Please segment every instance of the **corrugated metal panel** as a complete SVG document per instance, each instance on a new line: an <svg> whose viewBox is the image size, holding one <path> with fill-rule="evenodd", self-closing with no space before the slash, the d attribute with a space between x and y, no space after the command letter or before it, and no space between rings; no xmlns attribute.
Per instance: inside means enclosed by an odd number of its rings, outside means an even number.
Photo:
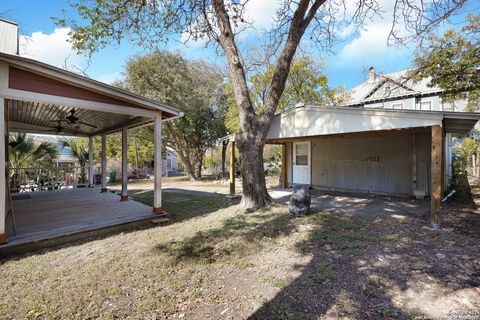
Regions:
<svg viewBox="0 0 480 320"><path fill-rule="evenodd" d="M69 106L61 106L8 99L7 103L9 110L9 119L13 124L17 123L34 126L41 131L45 131L46 135L55 133L56 120L64 119L70 114L70 110L75 109L75 115L81 121L95 126L96 128L81 123L75 124L66 123L66 121L62 122L65 133L77 133L81 135L88 135L114 127L125 125L132 125L135 123L142 123L148 121L147 118L89 110L76 108ZM16 129L11 126L12 130Z"/></svg>
<svg viewBox="0 0 480 320"><path fill-rule="evenodd" d="M11 22L0 20L0 51L9 54L18 54L18 26Z"/></svg>
<svg viewBox="0 0 480 320"><path fill-rule="evenodd" d="M412 144L411 135L399 136L367 137L347 139L343 138L334 138L315 140L312 145L312 185L335 190L345 190L389 194L411 194Z"/></svg>

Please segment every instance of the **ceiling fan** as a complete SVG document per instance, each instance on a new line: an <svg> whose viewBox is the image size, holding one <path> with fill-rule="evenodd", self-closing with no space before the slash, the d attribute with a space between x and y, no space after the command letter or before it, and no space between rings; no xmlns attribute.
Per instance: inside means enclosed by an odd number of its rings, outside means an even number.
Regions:
<svg viewBox="0 0 480 320"><path fill-rule="evenodd" d="M85 125L96 129L98 127L94 125L80 120L75 114L78 110L74 109L69 110L69 114L62 119L50 120L50 122L56 122L57 124L58 125L54 128L57 130L62 130L63 128L61 124L64 123L72 125L73 124L77 125L76 128L78 129L80 124L81 125ZM62 131L57 131L60 132Z"/></svg>

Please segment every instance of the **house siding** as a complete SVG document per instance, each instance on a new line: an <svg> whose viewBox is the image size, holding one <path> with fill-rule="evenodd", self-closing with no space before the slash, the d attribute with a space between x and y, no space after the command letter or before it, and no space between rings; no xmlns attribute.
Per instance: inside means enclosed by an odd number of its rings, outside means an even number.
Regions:
<svg viewBox="0 0 480 320"><path fill-rule="evenodd" d="M412 159L412 141L411 136L385 136L380 137L336 138L321 139L312 141L312 184L322 189L349 191L356 191L372 193L408 195L412 193L411 175Z"/></svg>
<svg viewBox="0 0 480 320"><path fill-rule="evenodd" d="M334 137L311 139L311 182L313 188L323 190L344 191L405 196L412 196L415 190L423 190L427 196L429 192L430 164L430 146L431 136L429 132L416 133L412 132L408 134L365 137ZM287 141L287 178L290 186L293 185L292 143Z"/></svg>

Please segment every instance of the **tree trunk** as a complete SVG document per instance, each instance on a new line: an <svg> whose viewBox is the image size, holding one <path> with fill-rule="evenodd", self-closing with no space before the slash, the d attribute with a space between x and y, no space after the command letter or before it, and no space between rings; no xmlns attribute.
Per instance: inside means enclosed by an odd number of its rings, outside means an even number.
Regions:
<svg viewBox="0 0 480 320"><path fill-rule="evenodd" d="M272 201L266 187L265 175L263 163L263 155L264 143L260 143L239 137L236 140L236 145L239 150L241 162L240 166L242 181L242 197L241 206L246 212L250 212L266 206Z"/></svg>
<svg viewBox="0 0 480 320"><path fill-rule="evenodd" d="M292 18L285 44L277 60L272 77L272 81L268 87L264 103L264 107L261 114L257 116L250 97L245 71L235 40L235 34L230 21L229 13L223 0L213 0L213 7L219 31L216 40L222 48L225 54L233 87L233 91L239 114L240 130L236 136L236 142L240 153L243 190L242 207L248 212L266 206L271 200L266 188L265 176L263 168L263 149L267 133L284 89L294 55L304 33L319 8L327 0L316 0L312 2L308 0L299 0Z"/></svg>

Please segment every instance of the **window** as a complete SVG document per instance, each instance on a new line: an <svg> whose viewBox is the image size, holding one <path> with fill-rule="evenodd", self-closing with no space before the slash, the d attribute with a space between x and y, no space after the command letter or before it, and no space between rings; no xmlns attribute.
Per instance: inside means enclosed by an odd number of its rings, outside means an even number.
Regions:
<svg viewBox="0 0 480 320"><path fill-rule="evenodd" d="M420 110L429 111L431 110L431 103L432 105L431 101L422 101L424 102L420 102Z"/></svg>
<svg viewBox="0 0 480 320"><path fill-rule="evenodd" d="M308 165L308 144L296 144L295 147L295 157L296 155L295 164L298 165Z"/></svg>
<svg viewBox="0 0 480 320"><path fill-rule="evenodd" d="M403 109L403 102L399 103L392 103L392 108L395 109Z"/></svg>

